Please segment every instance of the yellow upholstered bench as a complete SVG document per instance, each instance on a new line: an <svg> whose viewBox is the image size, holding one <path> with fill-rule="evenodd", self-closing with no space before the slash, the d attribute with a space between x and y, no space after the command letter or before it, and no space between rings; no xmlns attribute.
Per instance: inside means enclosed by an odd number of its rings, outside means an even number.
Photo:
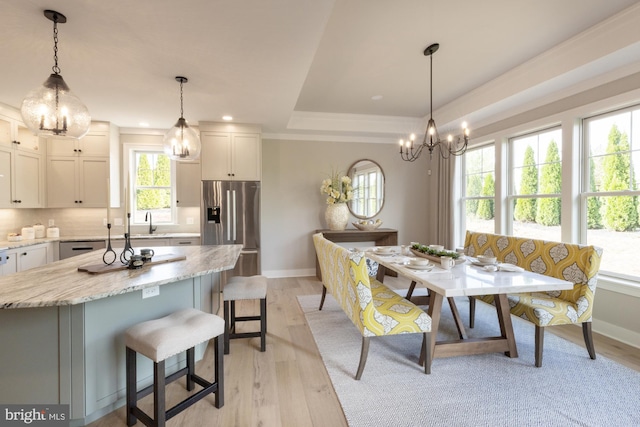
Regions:
<svg viewBox="0 0 640 427"><path fill-rule="evenodd" d="M542 363L544 328L553 325L581 323L586 346L592 360L596 358L591 329L593 305L597 279L602 253L602 249L597 247L499 235L467 231L464 246L465 254L470 256L485 255L495 256L499 262L514 264L526 270L575 283L573 289L553 292L520 293L508 295L511 314L532 322L535 326L535 366L540 367ZM475 308L475 299L470 298L470 322L472 328ZM478 297L485 302L493 304L493 296Z"/></svg>
<svg viewBox="0 0 640 427"><path fill-rule="evenodd" d="M313 240L321 270L323 284L340 305L343 310L362 334L362 343L360 361L355 379L360 380L365 365L371 337L410 333L423 333L422 353L428 355L425 364L425 373L430 373L431 355L426 350L430 345L431 318L421 309L378 281L369 277L364 252L352 252L324 238L322 233L313 235Z"/></svg>

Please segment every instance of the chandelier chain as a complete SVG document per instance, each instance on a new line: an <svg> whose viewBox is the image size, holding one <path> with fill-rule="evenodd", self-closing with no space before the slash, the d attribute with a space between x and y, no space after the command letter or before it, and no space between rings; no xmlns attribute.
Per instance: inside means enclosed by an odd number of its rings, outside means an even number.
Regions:
<svg viewBox="0 0 640 427"><path fill-rule="evenodd" d="M58 65L58 45L57 47L58 41L58 31L57 24L58 20L57 15L54 15L53 19L54 25L53 31L54 49L54 65L52 68L54 74L59 75L60 73L60 69Z"/></svg>

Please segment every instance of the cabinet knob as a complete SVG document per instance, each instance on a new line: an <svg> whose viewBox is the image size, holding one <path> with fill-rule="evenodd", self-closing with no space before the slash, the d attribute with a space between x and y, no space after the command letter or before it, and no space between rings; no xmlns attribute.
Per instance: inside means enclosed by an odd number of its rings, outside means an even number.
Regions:
<svg viewBox="0 0 640 427"><path fill-rule="evenodd" d="M26 256L27 254L27 252L23 252L22 255L22 256Z"/></svg>
<svg viewBox="0 0 640 427"><path fill-rule="evenodd" d="M76 152L79 150L75 149L72 151Z"/></svg>
<svg viewBox="0 0 640 427"><path fill-rule="evenodd" d="M78 149L77 151L81 153L82 151L82 149Z"/></svg>
<svg viewBox="0 0 640 427"><path fill-rule="evenodd" d="M79 203L83 203L81 199L79 202Z"/></svg>
<svg viewBox="0 0 640 427"><path fill-rule="evenodd" d="M20 145L20 141L15 140L11 142L15 143L14 144Z"/></svg>
<svg viewBox="0 0 640 427"><path fill-rule="evenodd" d="M176 204L179 204L180 203L179 200L176 200Z"/></svg>

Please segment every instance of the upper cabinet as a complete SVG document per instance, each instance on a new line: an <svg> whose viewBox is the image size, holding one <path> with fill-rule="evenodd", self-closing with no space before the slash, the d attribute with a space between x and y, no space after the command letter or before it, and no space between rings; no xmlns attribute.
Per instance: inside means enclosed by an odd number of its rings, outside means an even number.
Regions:
<svg viewBox="0 0 640 427"><path fill-rule="evenodd" d="M182 162L178 161L176 164L176 203L178 207L195 207L200 206L201 176L200 162Z"/></svg>
<svg viewBox="0 0 640 427"><path fill-rule="evenodd" d="M0 114L0 208L36 208L44 206L44 166L40 139L29 131L18 119Z"/></svg>
<svg viewBox="0 0 640 427"><path fill-rule="evenodd" d="M80 140L49 138L47 142L47 207L52 208L77 207L107 207L107 183L109 179L111 190L111 206L119 206L119 145L117 128L105 122L93 122L89 132Z"/></svg>
<svg viewBox="0 0 640 427"><path fill-rule="evenodd" d="M210 123L204 122L200 124L202 148L201 157L201 172L202 180L224 180L247 181L261 181L261 131L259 126L249 125L235 125L220 123Z"/></svg>

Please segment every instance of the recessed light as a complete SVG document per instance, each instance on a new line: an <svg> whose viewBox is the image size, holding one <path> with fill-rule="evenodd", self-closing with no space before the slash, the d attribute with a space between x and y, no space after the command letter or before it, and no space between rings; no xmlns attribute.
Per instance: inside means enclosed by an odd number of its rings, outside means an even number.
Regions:
<svg viewBox="0 0 640 427"><path fill-rule="evenodd" d="M383 99L383 96L381 95L375 95L370 98L374 101L377 101Z"/></svg>
<svg viewBox="0 0 640 427"><path fill-rule="evenodd" d="M229 121L233 120L233 117L229 115L226 115L221 118L225 121Z"/></svg>
<svg viewBox="0 0 640 427"><path fill-rule="evenodd" d="M148 127L149 125L149 123L147 122L139 122L139 126L144 127Z"/></svg>

